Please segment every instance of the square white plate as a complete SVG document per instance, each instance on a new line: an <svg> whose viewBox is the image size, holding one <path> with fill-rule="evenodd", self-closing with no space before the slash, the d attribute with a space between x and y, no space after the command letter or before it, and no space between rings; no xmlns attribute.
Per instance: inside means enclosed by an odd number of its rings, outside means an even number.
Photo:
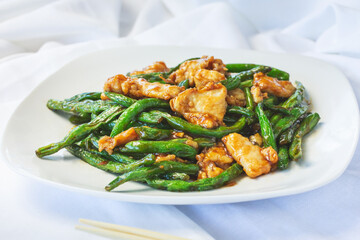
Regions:
<svg viewBox="0 0 360 240"><path fill-rule="evenodd" d="M243 50L231 50L185 47L128 46L119 48L104 50L78 58L64 67L40 84L20 105L11 118L3 137L1 150L4 156L3 160L16 172L36 178L59 187L118 200L162 204L204 204L237 202L268 198L304 192L323 186L341 175L351 160L358 140L359 116L358 108L353 91L344 75L334 67L321 61L310 58L294 55L268 53ZM38 159L34 152L38 147L61 140L72 126L67 120L47 109L46 103L49 98L62 99L70 97L78 93L90 91L101 91L104 83L107 78L119 73L123 73L142 68L157 60L163 60L170 66L174 66L181 61L188 58L203 55L211 55L222 59L226 63L255 63L267 65L282 69L290 73L292 82L296 80L303 83L312 99L313 109L321 115L321 121L314 131L305 139L303 160L292 162L289 169L268 174L253 180L245 176L240 178L235 186L210 191L200 192L177 193L155 190L142 184L129 182L119 187L114 192L106 192L103 187L112 180L115 176L92 167L72 156L64 150L45 159Z"/></svg>

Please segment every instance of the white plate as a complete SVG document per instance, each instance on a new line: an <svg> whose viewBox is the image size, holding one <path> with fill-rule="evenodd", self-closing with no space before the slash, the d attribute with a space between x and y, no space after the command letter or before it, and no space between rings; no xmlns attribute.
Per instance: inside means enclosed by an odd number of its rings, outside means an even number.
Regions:
<svg viewBox="0 0 360 240"><path fill-rule="evenodd" d="M63 188L118 200L162 204L203 204L237 202L268 198L304 192L323 186L341 175L352 158L358 138L359 119L358 108L353 91L344 75L334 67L321 61L301 56L269 53L241 50L230 50L184 47L126 46L127 47L105 50L81 57L67 65L38 86L20 105L11 118L3 137L2 152L6 163L17 172ZM47 109L46 103L49 98L63 99L82 92L91 91L101 91L105 80L109 77L119 73L126 73L131 70L139 69L150 64L156 60L164 60L170 67L185 59L203 55L213 55L227 63L255 63L268 65L289 71L292 81L298 80L303 83L312 99L313 109L321 115L321 122L317 127L306 139L304 146L304 158L297 162L293 162L288 170L275 172L255 179L243 177L233 186L210 191L200 192L177 193L155 190L141 184L129 182L119 187L114 192L106 192L103 187L113 179L114 175L101 171L73 157L64 150L45 159L38 159L34 153L38 147L61 140L72 126L67 120Z"/></svg>

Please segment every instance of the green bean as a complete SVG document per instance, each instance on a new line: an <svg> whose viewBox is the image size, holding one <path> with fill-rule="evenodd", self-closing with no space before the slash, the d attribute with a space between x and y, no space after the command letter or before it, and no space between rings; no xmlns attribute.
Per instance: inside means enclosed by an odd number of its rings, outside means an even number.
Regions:
<svg viewBox="0 0 360 240"><path fill-rule="evenodd" d="M141 127L134 127L134 129L141 140L160 140L168 138L171 136L173 131L172 130L162 129L152 128L145 126Z"/></svg>
<svg viewBox="0 0 360 240"><path fill-rule="evenodd" d="M178 157L184 157L194 160L198 150L184 143L178 142L181 140L171 141L153 141L139 140L137 141L133 141L128 143L123 147L119 148L117 151L124 153L167 153L174 154Z"/></svg>
<svg viewBox="0 0 360 240"><path fill-rule="evenodd" d="M265 107L274 111L277 112L287 115L290 115L291 114L290 110L287 109L283 107L276 105L265 102L263 102Z"/></svg>
<svg viewBox="0 0 360 240"><path fill-rule="evenodd" d="M153 165L155 162L155 155L151 154L148 155L142 159L128 164L125 164L117 162L110 161L98 155L84 149L76 145L72 145L65 148L71 153L71 154L81 159L87 163L95 167L108 172L114 173L121 174L132 171L140 167Z"/></svg>
<svg viewBox="0 0 360 240"><path fill-rule="evenodd" d="M69 121L74 124L77 125L91 121L91 114L82 114L78 115L72 115L69 117Z"/></svg>
<svg viewBox="0 0 360 240"><path fill-rule="evenodd" d="M278 155L278 159L277 168L281 170L288 168L289 161L288 146L286 145L284 145L279 147Z"/></svg>
<svg viewBox="0 0 360 240"><path fill-rule="evenodd" d="M250 88L245 88L244 91L245 91L246 103L246 108L250 110L251 111L253 111L255 107L255 105L252 95L250 91Z"/></svg>
<svg viewBox="0 0 360 240"><path fill-rule="evenodd" d="M117 116L124 110L119 106L114 106L103 112L95 118L95 119L88 123L82 124L72 129L68 134L62 141L55 143L50 144L46 146L40 148L36 150L36 155L39 157L43 157L55 153L61 149L83 139L87 136L93 131L97 129L103 125L109 122Z"/></svg>
<svg viewBox="0 0 360 240"><path fill-rule="evenodd" d="M111 100L125 107L129 107L137 101L137 100L123 95L118 93L110 92L104 92L105 95Z"/></svg>
<svg viewBox="0 0 360 240"><path fill-rule="evenodd" d="M289 154L291 159L298 159L302 157L302 140L305 135L312 131L315 126L316 126L320 119L320 117L318 113L312 113L307 116L301 123L299 127L296 131L292 142L289 148Z"/></svg>
<svg viewBox="0 0 360 240"><path fill-rule="evenodd" d="M119 176L111 182L105 187L105 190L110 191L122 184L128 181L145 181L148 179L156 177L162 175L171 173L178 172L184 173L192 175L197 174L200 168L195 164L188 164L172 161L162 161L153 165L155 166L148 167L144 167L136 169L132 171Z"/></svg>
<svg viewBox="0 0 360 240"><path fill-rule="evenodd" d="M223 120L226 124L227 125L230 123L231 124L235 123L238 119L238 117L230 114L231 115L227 114L226 114L223 119Z"/></svg>
<svg viewBox="0 0 360 240"><path fill-rule="evenodd" d="M99 113L111 107L116 105L116 103L111 101L107 101L97 100L96 101L90 100L85 100L80 102L70 101L61 101L50 99L47 103L47 107L52 110L56 111L60 111L73 114L78 114L76 115L82 114L95 113Z"/></svg>
<svg viewBox="0 0 360 240"><path fill-rule="evenodd" d="M154 98L145 98L147 99L142 99L133 104L122 113L116 123L110 135L112 137L116 136L116 135L125 130L129 123L140 113L148 108L157 107L162 107L167 108L169 107L169 103L163 100L158 99Z"/></svg>
<svg viewBox="0 0 360 240"><path fill-rule="evenodd" d="M164 174L163 176L158 176L162 179L171 180L182 180L186 181L190 180L190 176L188 174L184 173L175 172L173 173Z"/></svg>
<svg viewBox="0 0 360 240"><path fill-rule="evenodd" d="M143 112L138 116L138 120L142 122L147 123L155 124L160 123L163 119L163 117L161 115L149 113L150 112Z"/></svg>
<svg viewBox="0 0 360 240"><path fill-rule="evenodd" d="M157 189L161 189L165 190L178 192L193 191L203 191L215 189L223 186L240 175L243 171L241 166L236 163L217 176L212 178L207 178L201 179L191 182L180 180L174 180L152 179L146 179L147 184L152 187Z"/></svg>
<svg viewBox="0 0 360 240"><path fill-rule="evenodd" d="M255 113L251 110L243 107L237 106L232 106L230 107L226 110L230 113L236 114L240 114L245 115L251 117L255 115Z"/></svg>
<svg viewBox="0 0 360 240"><path fill-rule="evenodd" d="M291 143L296 130L297 130L300 125L301 121L309 114L306 113L302 115L293 123L293 125L288 128L288 129L282 132L279 136L279 144L282 145L289 144Z"/></svg>
<svg viewBox="0 0 360 240"><path fill-rule="evenodd" d="M240 83L246 80L252 79L254 74L260 72L266 73L270 71L271 69L270 67L260 66L250 70L241 72L238 74L232 77L230 77L225 80L221 81L221 84L225 86L227 89L228 90L232 90L238 88L240 85Z"/></svg>
<svg viewBox="0 0 360 240"><path fill-rule="evenodd" d="M101 92L87 92L79 94L78 94L70 98L66 99L65 100L65 101L72 102L79 102L85 100L100 100L101 98Z"/></svg>
<svg viewBox="0 0 360 240"><path fill-rule="evenodd" d="M296 81L296 90L293 95L289 97L286 101L281 104L281 107L289 109L290 108L295 107L295 106L300 104L303 102L304 98L305 89L301 82Z"/></svg>
<svg viewBox="0 0 360 240"><path fill-rule="evenodd" d="M182 81L177 85L180 87L185 87L185 89L189 88L189 81L190 80L186 79Z"/></svg>
<svg viewBox="0 0 360 240"><path fill-rule="evenodd" d="M178 117L172 116L169 114L164 112L158 111L150 111L157 114L161 114L174 129L190 133L199 136L221 138L226 135L233 132L239 132L244 126L246 121L245 117L240 118L236 123L231 126L227 127L225 126L221 126L215 129L210 129L204 128L198 125L190 123L183 119Z"/></svg>
<svg viewBox="0 0 360 240"><path fill-rule="evenodd" d="M199 148L211 147L215 145L216 143L215 139L211 138L196 138L192 140L196 142L197 142L199 146Z"/></svg>
<svg viewBox="0 0 360 240"><path fill-rule="evenodd" d="M277 147L275 137L274 139L274 134L269 120L264 113L263 109L262 108L263 103L259 103L256 107L256 113L259 120L260 127L262 136L264 141L264 147L268 147L270 146L276 151L277 151Z"/></svg>
<svg viewBox="0 0 360 240"><path fill-rule="evenodd" d="M269 95L269 97L263 100L264 105L266 106L267 104L270 105L275 105L279 103L279 101L278 97L277 97L274 95Z"/></svg>
<svg viewBox="0 0 360 240"><path fill-rule="evenodd" d="M291 115L283 117L278 121L277 121L275 125L273 125L273 130L275 138L277 139L277 138L281 133L287 129L302 115L308 110L308 105L302 105L304 106L296 107L290 110Z"/></svg>
<svg viewBox="0 0 360 240"><path fill-rule="evenodd" d="M153 73L148 73L142 74L132 75L129 77L136 78L141 78L145 79L149 82L156 82L164 84L170 84L166 82L165 83L164 79L167 76L165 72L155 72Z"/></svg>
<svg viewBox="0 0 360 240"><path fill-rule="evenodd" d="M251 87L253 86L253 80L251 79L249 80L243 81L240 83L238 87L240 88Z"/></svg>
<svg viewBox="0 0 360 240"><path fill-rule="evenodd" d="M235 73L245 71L247 71L256 67L262 66L263 65L251 64L226 64L226 68L227 68L229 72L233 72ZM268 76L276 78L280 80L289 80L289 75L288 73L278 69L274 68L272 68L272 70L267 74Z"/></svg>

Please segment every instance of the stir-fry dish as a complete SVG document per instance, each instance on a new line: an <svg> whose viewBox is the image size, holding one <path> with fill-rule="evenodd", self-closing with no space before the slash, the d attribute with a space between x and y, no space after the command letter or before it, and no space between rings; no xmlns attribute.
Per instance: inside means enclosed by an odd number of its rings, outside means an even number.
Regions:
<svg viewBox="0 0 360 240"><path fill-rule="evenodd" d="M67 114L71 122L76 125L62 141L39 148L36 153L40 158L57 152L63 148L92 166L114 174L116 178L105 187L108 192L129 181L134 181L146 184L153 188L171 191L201 191L215 189L234 182L240 175L246 175L251 178L288 168L290 161L302 158L302 138L315 127L320 119L319 114L310 112L309 101L306 97L304 87L300 82L290 83L288 73L278 69L256 64L224 64L222 60L205 56L186 60L171 69L161 60L143 69L111 77L105 81L103 92L86 92L61 101L50 99L47 104L48 109Z"/></svg>

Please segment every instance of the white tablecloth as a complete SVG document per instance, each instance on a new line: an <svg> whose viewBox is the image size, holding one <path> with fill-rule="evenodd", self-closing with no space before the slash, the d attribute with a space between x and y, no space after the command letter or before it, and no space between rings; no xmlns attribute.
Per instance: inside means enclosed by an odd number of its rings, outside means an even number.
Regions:
<svg viewBox="0 0 360 240"><path fill-rule="evenodd" d="M19 0L2 0L0 4L0 134L14 109L21 101L38 83L73 59L90 52L126 44L144 44L241 48L302 54L322 59L333 64L342 70L351 82L359 103L360 99L360 2L355 0L321 1L285 1L281 0L265 1L231 0L227 1L173 0L127 0L123 1L79 0L39 0L35 1ZM139 204L114 201L62 190L13 173L0 160L0 239L104 239L73 229L79 218L87 218L154 230L196 239L356 239L360 234L360 149L359 144L348 168L340 178L321 188L297 195L242 203L212 205L170 206Z"/></svg>

